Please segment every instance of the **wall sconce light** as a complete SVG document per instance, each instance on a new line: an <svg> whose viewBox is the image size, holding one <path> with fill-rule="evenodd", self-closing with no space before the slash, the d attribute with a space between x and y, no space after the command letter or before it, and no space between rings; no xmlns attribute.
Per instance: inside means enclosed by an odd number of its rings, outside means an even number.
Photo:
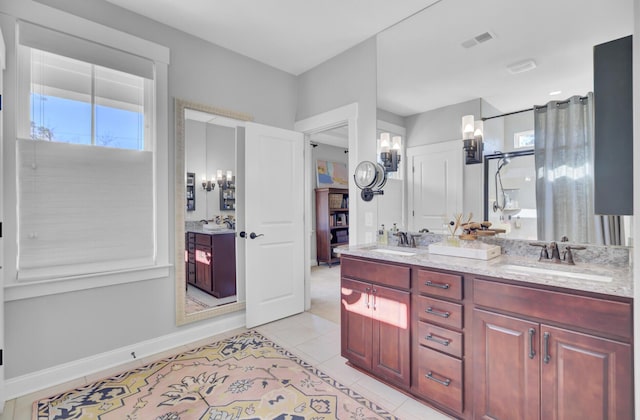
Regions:
<svg viewBox="0 0 640 420"><path fill-rule="evenodd" d="M482 162L483 148L483 121L474 121L474 115L467 115L462 117L463 150L465 151L465 164L476 164Z"/></svg>
<svg viewBox="0 0 640 420"><path fill-rule="evenodd" d="M400 151L401 151L401 136L394 136L391 138L390 133L381 133L380 138L380 160L384 168L385 172L396 172L398 169L398 165L401 159Z"/></svg>
<svg viewBox="0 0 640 420"><path fill-rule="evenodd" d="M205 175L203 175L202 178L202 189L208 192L212 191L215 187L215 183L214 179L208 180L207 180Z"/></svg>
<svg viewBox="0 0 640 420"><path fill-rule="evenodd" d="M233 182L233 178L232 171L228 169L224 175L222 170L217 170L217 174L216 176L217 182L221 189L222 188L228 188Z"/></svg>

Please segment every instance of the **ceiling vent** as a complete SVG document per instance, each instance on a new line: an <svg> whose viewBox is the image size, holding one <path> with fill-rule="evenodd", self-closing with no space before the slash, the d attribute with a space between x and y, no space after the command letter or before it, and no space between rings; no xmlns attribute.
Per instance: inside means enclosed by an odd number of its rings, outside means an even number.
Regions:
<svg viewBox="0 0 640 420"><path fill-rule="evenodd" d="M514 63L507 66L508 71L512 74L516 74L526 72L534 69L537 67L535 61L530 59Z"/></svg>
<svg viewBox="0 0 640 420"><path fill-rule="evenodd" d="M483 33L478 35L461 43L461 45L465 48L470 48L495 38L495 35L489 32L485 32Z"/></svg>

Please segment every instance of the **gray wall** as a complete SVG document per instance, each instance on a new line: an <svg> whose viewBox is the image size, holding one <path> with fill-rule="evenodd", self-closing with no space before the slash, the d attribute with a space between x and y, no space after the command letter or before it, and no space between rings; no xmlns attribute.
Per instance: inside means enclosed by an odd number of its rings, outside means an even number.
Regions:
<svg viewBox="0 0 640 420"><path fill-rule="evenodd" d="M349 148L349 173L353 173L358 162L365 160L375 161L376 145L376 103L377 99L376 60L376 39L373 37L299 76L299 84L297 121L352 103L358 103L357 134L357 146ZM356 225L358 243L374 239L376 210L375 199L368 203L359 199L350 199L350 226ZM352 181L350 187L350 196L359 198L359 192ZM369 214L373 222L371 226L365 225L365 214Z"/></svg>
<svg viewBox="0 0 640 420"><path fill-rule="evenodd" d="M174 276L166 278L8 302L5 305L6 378L11 378L60 364L212 322L207 320L181 327L175 325ZM169 47L171 51L171 63L169 67L169 120L165 122L169 128L169 172L173 174L174 126L172 97L180 98L251 114L260 123L291 129L296 116L296 77L238 54L188 35L99 0L86 0L79 2L43 0L42 3L50 4L95 21ZM7 46L7 69L5 73L5 108L13 107L15 103L15 84L14 17L0 15L0 22ZM27 20L32 13L41 13L45 7L30 0L5 0L0 7L2 13L14 13ZM174 223L168 225L170 256L174 255ZM7 239L5 243L5 252L14 245ZM168 220L174 220L172 204ZM15 224L15 220L6 219L5 224ZM11 205L10 197L6 197L5 206ZM169 198L173 204L173 188ZM5 154L5 162L12 157Z"/></svg>

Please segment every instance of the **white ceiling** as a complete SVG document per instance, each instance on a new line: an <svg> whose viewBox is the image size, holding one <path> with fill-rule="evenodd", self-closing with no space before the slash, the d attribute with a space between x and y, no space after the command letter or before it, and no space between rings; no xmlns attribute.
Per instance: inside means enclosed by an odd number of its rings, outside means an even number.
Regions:
<svg viewBox="0 0 640 420"><path fill-rule="evenodd" d="M295 75L302 73L369 38L386 28L439 0L404 0L400 2L385 0L323 0L319 1L287 0L181 0L106 0L114 4L236 52Z"/></svg>
<svg viewBox="0 0 640 420"><path fill-rule="evenodd" d="M295 75L300 74L380 32L378 39L378 107L405 116L481 97L505 113L592 90L592 49L594 45L631 34L633 30L633 0L539 0L535 1L475 0L325 0L319 1L283 0L187 0L106 0L112 3ZM533 71L513 75L507 71L506 66L527 59L533 59L537 66ZM463 41L487 31L496 35L495 39L468 49L460 45ZM548 92L562 90L558 97L550 97Z"/></svg>

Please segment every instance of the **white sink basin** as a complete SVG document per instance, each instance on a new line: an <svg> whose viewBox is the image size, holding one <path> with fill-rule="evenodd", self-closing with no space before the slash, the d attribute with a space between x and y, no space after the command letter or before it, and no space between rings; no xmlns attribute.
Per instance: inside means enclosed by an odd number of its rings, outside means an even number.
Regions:
<svg viewBox="0 0 640 420"><path fill-rule="evenodd" d="M417 254L417 252L404 251L391 249L381 248L377 248L370 250L372 251L386 254L402 256L412 256Z"/></svg>
<svg viewBox="0 0 640 420"><path fill-rule="evenodd" d="M612 282L612 277L604 275L595 274L579 273L549 268L534 267L515 265L506 265L501 267L506 271L521 273L541 275L542 276L562 276L577 279L604 282Z"/></svg>
<svg viewBox="0 0 640 420"><path fill-rule="evenodd" d="M202 224L203 230L217 231L218 230L228 229L226 225L221 225L213 223L209 223L207 224Z"/></svg>

